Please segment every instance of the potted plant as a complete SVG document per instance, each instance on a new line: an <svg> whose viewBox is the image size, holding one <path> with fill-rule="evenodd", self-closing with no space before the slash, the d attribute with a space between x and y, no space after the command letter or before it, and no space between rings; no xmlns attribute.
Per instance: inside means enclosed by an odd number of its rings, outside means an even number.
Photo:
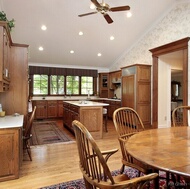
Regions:
<svg viewBox="0 0 190 189"><path fill-rule="evenodd" d="M10 30L11 31L14 26L15 28L15 20L14 19L8 20L4 11L1 11L0 14L0 21L6 21Z"/></svg>

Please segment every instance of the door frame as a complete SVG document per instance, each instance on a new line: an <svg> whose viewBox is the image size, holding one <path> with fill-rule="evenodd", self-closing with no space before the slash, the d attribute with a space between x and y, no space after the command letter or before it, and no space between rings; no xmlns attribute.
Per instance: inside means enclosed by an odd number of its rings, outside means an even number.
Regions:
<svg viewBox="0 0 190 189"><path fill-rule="evenodd" d="M188 42L190 39L190 37L188 37L177 41L161 46L148 50L152 53L153 76L153 80L152 95L152 104L152 128L158 128L158 64L159 56L177 51L182 50L183 50L183 105L188 105Z"/></svg>

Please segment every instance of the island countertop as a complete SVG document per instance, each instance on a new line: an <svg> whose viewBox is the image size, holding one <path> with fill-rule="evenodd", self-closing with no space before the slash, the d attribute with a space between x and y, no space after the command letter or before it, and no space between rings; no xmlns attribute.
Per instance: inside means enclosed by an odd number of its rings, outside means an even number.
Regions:
<svg viewBox="0 0 190 189"><path fill-rule="evenodd" d="M90 101L83 100L79 101L64 101L67 103L71 103L69 104L75 105L81 107L88 107L86 106L90 107L94 107L105 106L109 106L109 104L105 103Z"/></svg>
<svg viewBox="0 0 190 189"><path fill-rule="evenodd" d="M0 118L0 129L5 129L12 128L21 127L23 126L24 116L22 115L15 116L13 115L7 115L9 116L1 117Z"/></svg>

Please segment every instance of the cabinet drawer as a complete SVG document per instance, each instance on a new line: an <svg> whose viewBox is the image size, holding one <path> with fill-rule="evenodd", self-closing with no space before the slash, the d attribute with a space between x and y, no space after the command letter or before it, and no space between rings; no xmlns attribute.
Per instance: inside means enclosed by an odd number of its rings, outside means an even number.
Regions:
<svg viewBox="0 0 190 189"><path fill-rule="evenodd" d="M48 105L57 105L57 101L55 100L48 100Z"/></svg>
<svg viewBox="0 0 190 189"><path fill-rule="evenodd" d="M44 100L39 100L35 101L36 105L46 105L47 102Z"/></svg>
<svg viewBox="0 0 190 189"><path fill-rule="evenodd" d="M71 111L78 113L79 113L79 107L72 105L70 107Z"/></svg>

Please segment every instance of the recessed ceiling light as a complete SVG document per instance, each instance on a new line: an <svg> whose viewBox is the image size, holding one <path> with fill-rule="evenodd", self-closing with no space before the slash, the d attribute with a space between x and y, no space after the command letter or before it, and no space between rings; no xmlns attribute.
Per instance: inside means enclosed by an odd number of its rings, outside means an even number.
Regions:
<svg viewBox="0 0 190 189"><path fill-rule="evenodd" d="M98 53L97 56L99 56L99 57L103 55L100 53Z"/></svg>
<svg viewBox="0 0 190 189"><path fill-rule="evenodd" d="M73 54L74 52L74 50L71 50L70 53Z"/></svg>
<svg viewBox="0 0 190 189"><path fill-rule="evenodd" d="M43 51L44 50L42 46L40 46L39 49L41 51Z"/></svg>
<svg viewBox="0 0 190 189"><path fill-rule="evenodd" d="M132 16L132 14L129 10L127 13L127 16L128 18Z"/></svg>
<svg viewBox="0 0 190 189"><path fill-rule="evenodd" d="M95 9L95 6L92 2L90 5L90 9Z"/></svg>
<svg viewBox="0 0 190 189"><path fill-rule="evenodd" d="M79 35L83 35L83 32L81 31L80 30Z"/></svg>
<svg viewBox="0 0 190 189"><path fill-rule="evenodd" d="M114 36L110 36L110 40L114 40Z"/></svg>
<svg viewBox="0 0 190 189"><path fill-rule="evenodd" d="M48 28L44 25L42 25L41 28L42 30L46 30Z"/></svg>

